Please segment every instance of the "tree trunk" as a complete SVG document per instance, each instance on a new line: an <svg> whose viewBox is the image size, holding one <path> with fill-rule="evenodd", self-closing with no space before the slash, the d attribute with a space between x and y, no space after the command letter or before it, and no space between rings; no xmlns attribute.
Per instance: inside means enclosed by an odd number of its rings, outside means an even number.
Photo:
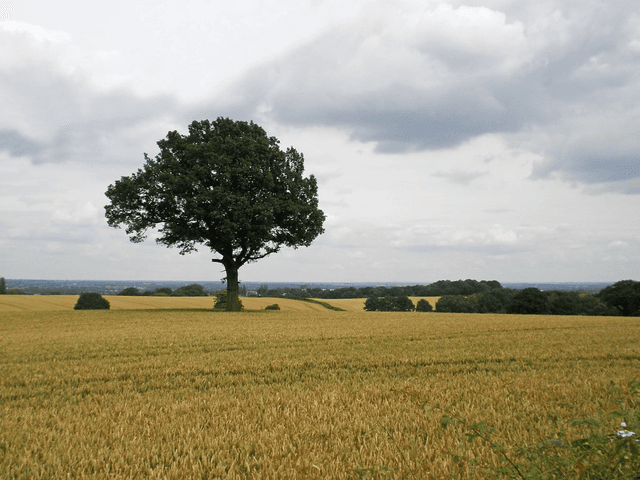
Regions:
<svg viewBox="0 0 640 480"><path fill-rule="evenodd" d="M238 296L239 285L238 276L238 268L233 260L223 262L226 272L227 294L227 300L226 311L240 311L242 308Z"/></svg>

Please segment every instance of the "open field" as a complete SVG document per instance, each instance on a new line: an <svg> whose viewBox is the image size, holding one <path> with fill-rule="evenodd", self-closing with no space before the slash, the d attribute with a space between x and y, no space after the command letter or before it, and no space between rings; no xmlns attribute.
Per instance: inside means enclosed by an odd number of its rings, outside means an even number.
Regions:
<svg viewBox="0 0 640 480"><path fill-rule="evenodd" d="M213 309L214 297L124 296L111 296L103 295L109 301L111 310L166 310L177 309L181 310L196 309ZM51 296L39 295L1 295L0 300L0 312L39 311L65 311L72 310L78 299L79 295L55 295ZM243 306L248 310L262 310L268 305L276 303L285 311L311 311L326 310L320 305L287 299L271 298L242 297ZM364 299L356 299L352 308L362 309L364 305Z"/></svg>
<svg viewBox="0 0 640 480"><path fill-rule="evenodd" d="M361 305L340 313L314 304L278 299L242 299L249 311L241 313L210 312L212 298L183 300L206 301L201 305L153 307L117 304L120 299L148 300L140 297L109 297L113 311L71 311L77 297L25 297L39 301L41 307L16 311L0 305L0 478L433 478L472 475L469 465L458 471L451 455L460 453L465 440L462 432L440 426L441 413L427 406L443 405L472 422L483 420L496 427L502 443L509 445L534 443L555 431L549 416L560 424L613 409L613 398L624 396L630 381L640 378L640 318L606 317L572 317L364 312ZM468 447L481 479L484 466L496 465L497 457L484 443L477 441ZM275 302L284 309L275 313L256 309ZM344 309L350 301L328 301ZM609 425L614 432L620 419Z"/></svg>
<svg viewBox="0 0 640 480"><path fill-rule="evenodd" d="M111 304L111 310L183 309L211 309L214 302L214 297L198 297L128 296L104 296ZM0 312L39 311L72 310L78 299L78 295L1 295L0 300ZM267 297L263 298L249 297L242 297L243 306L248 310L262 310L268 305L276 303L285 311L325 310L322 306L289 299ZM349 311L362 311L366 299L358 298L356 299L340 299L318 300ZM415 305L420 298L425 298L435 308L436 301L441 297L410 297Z"/></svg>

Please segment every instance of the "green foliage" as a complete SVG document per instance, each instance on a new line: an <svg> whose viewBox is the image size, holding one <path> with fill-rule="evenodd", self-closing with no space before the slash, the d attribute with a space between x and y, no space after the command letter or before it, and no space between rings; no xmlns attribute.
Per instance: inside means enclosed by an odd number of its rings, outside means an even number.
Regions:
<svg viewBox="0 0 640 480"><path fill-rule="evenodd" d="M477 309L477 296L447 295L439 299L436 304L436 312L455 313L474 313Z"/></svg>
<svg viewBox="0 0 640 480"><path fill-rule="evenodd" d="M278 304L273 304L265 307L265 310L280 310L280 308Z"/></svg>
<svg viewBox="0 0 640 480"><path fill-rule="evenodd" d="M407 296L400 296L396 297L374 297L368 298L365 302L364 310L371 311L388 311L405 312L414 311L415 307L412 301Z"/></svg>
<svg viewBox="0 0 640 480"><path fill-rule="evenodd" d="M137 288L133 287L127 287L120 292L116 295L123 296L140 296L141 292Z"/></svg>
<svg viewBox="0 0 640 480"><path fill-rule="evenodd" d="M231 311L242 311L244 308L242 302L239 298L235 297L235 301L230 307L229 302L229 296L227 290L221 290L216 293L214 304L214 310Z"/></svg>
<svg viewBox="0 0 640 480"><path fill-rule="evenodd" d="M6 294L7 289L6 288L6 282L4 277L0 277L0 294Z"/></svg>
<svg viewBox="0 0 640 480"><path fill-rule="evenodd" d="M578 315L598 316L603 315L611 316L620 314L618 310L606 305L598 296L571 291L541 291L536 288L529 288L521 290L515 290L503 288L496 288L468 296L456 295L446 295L440 298L436 306L437 312L464 313L502 313L527 314Z"/></svg>
<svg viewBox="0 0 640 480"><path fill-rule="evenodd" d="M618 315L617 310L607 306L598 298L592 295L588 295L576 292L558 291L549 292L550 313L553 315L586 315L590 316L609 315Z"/></svg>
<svg viewBox="0 0 640 480"><path fill-rule="evenodd" d="M161 225L156 243L179 248L181 255L195 251L197 245L203 245L220 256L212 260L225 266L228 297L227 309L238 309L238 269L246 263L256 261L280 250L282 246L297 247L310 245L315 238L323 232L324 213L318 208L317 182L314 176L304 177L304 157L292 147L282 152L277 138L269 137L259 125L220 117L213 122L207 120L191 122L187 136L171 130L164 139L157 142L160 152L154 159L145 154L145 165L131 176L123 177L108 187L106 194L111 203L104 208L108 224L114 228L124 224L132 242L142 242L149 230Z"/></svg>
<svg viewBox="0 0 640 480"><path fill-rule="evenodd" d="M207 294L204 290L204 286L197 284L192 284L190 285L182 286L175 290L171 295L176 296L187 296L191 297L196 296L207 296Z"/></svg>
<svg viewBox="0 0 640 480"><path fill-rule="evenodd" d="M514 291L510 289L502 288L500 289L495 289L479 294L477 300L477 313L506 313L509 305L514 295Z"/></svg>
<svg viewBox="0 0 640 480"><path fill-rule="evenodd" d="M519 291L514 295L512 300L507 309L507 313L518 314L551 314L551 304L546 294L533 286Z"/></svg>
<svg viewBox="0 0 640 480"><path fill-rule="evenodd" d="M109 301L105 299L98 293L89 292L91 293L81 293L77 302L74 307L74 310L93 310L110 309L110 305Z"/></svg>
<svg viewBox="0 0 640 480"><path fill-rule="evenodd" d="M622 316L640 316L640 282L629 280L624 280L615 283L601 290L596 296L607 305L617 310Z"/></svg>
<svg viewBox="0 0 640 480"><path fill-rule="evenodd" d="M154 295L166 295L168 296L173 295L173 292L171 288L169 287L159 287L161 288L156 288L154 291Z"/></svg>
<svg viewBox="0 0 640 480"><path fill-rule="evenodd" d="M419 312L431 312L433 311L433 307L431 305L428 301L424 299L421 299L417 302L416 307L416 311Z"/></svg>

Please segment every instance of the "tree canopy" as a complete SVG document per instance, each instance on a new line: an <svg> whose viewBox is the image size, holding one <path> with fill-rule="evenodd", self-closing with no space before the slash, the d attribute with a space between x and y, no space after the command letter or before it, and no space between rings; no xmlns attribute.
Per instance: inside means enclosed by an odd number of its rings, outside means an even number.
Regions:
<svg viewBox="0 0 640 480"><path fill-rule="evenodd" d="M149 229L156 228L159 234L156 243L179 248L181 255L195 251L197 245L203 245L219 256L211 259L225 267L229 299L226 310L236 310L238 306L238 269L246 263L256 261L280 250L282 246L297 247L310 245L315 238L323 232L324 213L318 208L317 183L314 176L304 177L304 157L292 147L282 152L277 138L268 136L260 126L252 122L235 121L221 117L213 122L207 120L191 122L187 136L171 130L164 139L157 142L161 152L153 159L144 153L146 164L131 176L123 177L108 187L106 194L111 203L105 207L108 224L113 227L124 225L132 242L143 242Z"/></svg>
<svg viewBox="0 0 640 480"><path fill-rule="evenodd" d="M621 280L601 290L597 296L607 305L616 309L622 316L640 316L640 282L632 280Z"/></svg>

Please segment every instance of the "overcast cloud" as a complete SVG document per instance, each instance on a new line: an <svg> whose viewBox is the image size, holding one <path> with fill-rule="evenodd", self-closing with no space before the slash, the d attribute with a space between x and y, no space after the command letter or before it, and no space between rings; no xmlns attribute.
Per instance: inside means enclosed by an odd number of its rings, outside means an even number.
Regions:
<svg viewBox="0 0 640 480"><path fill-rule="evenodd" d="M307 171L319 178L321 206L327 215L326 232L309 248L285 251L241 269L241 279L255 281L429 281L464 278L510 281L612 281L640 276L640 4L630 0L482 1L351 1L280 1L267 6L260 1L165 3L117 0L89 7L72 0L50 3L36 0L2 4L0 29L0 276L11 278L138 279L208 280L222 277L205 250L187 257L152 243L130 244L124 231L107 228L104 218L107 185L143 166L143 152L157 153L156 143L170 130L185 131L191 120L224 116L257 122L269 132L305 154Z"/></svg>

